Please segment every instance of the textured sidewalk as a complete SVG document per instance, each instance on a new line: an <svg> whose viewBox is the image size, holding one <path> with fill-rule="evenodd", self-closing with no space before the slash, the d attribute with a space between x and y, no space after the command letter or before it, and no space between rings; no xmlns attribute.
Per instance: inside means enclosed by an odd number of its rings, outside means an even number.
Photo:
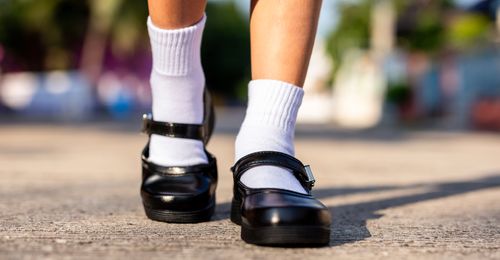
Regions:
<svg viewBox="0 0 500 260"><path fill-rule="evenodd" d="M239 239L239 227L229 221L232 179L229 170L233 157L234 130L222 127L217 131L208 148L218 157L220 173L217 210L213 221L202 224L168 224L150 221L144 216L139 196L139 180L140 176L139 153L147 138L131 130L109 125L62 126L1 124L0 129L0 259L37 258L76 258L97 259L103 257L111 258L146 259L336 259L351 258L368 259L448 259L453 258L500 259L500 136L492 134L477 134L434 132L374 132L349 134L308 127L301 128L297 135L297 156L305 163L310 163L318 181L314 192L331 210L334 219L330 247L298 249L265 248L246 244Z"/></svg>

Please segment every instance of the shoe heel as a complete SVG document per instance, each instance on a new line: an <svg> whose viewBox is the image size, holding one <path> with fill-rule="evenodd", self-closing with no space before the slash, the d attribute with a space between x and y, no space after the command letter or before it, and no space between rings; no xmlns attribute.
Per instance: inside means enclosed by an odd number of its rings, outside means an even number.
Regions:
<svg viewBox="0 0 500 260"><path fill-rule="evenodd" d="M231 214L230 218L232 222L238 225L241 225L241 201L237 200L233 198L232 200L231 207Z"/></svg>

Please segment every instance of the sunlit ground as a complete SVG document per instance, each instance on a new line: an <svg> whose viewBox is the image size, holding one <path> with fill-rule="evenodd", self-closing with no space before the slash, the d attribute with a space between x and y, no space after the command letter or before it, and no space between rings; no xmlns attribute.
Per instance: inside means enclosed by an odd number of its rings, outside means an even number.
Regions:
<svg viewBox="0 0 500 260"><path fill-rule="evenodd" d="M359 132L342 131L328 126L300 126L297 135L297 156L305 163L310 163L318 183L313 192L331 209L333 220L331 242L328 247L316 249L296 249L262 248L245 244L239 239L239 228L229 221L232 181L229 169L233 161L233 142L242 111L237 113L220 111L220 118L216 133L207 148L217 156L220 177L216 215L210 223L179 225L149 221L144 215L139 196L140 167L138 155L147 138L138 134L139 122L121 123L98 122L78 125L23 123L1 124L0 137L0 252L6 258L27 258L43 256L49 258L85 258L114 257L188 259L227 258L248 259L252 258L331 259L336 257L409 259L414 258L463 258L489 259L498 258L500 211L497 200L500 195L500 135L486 133L431 131L414 131L382 129Z"/></svg>

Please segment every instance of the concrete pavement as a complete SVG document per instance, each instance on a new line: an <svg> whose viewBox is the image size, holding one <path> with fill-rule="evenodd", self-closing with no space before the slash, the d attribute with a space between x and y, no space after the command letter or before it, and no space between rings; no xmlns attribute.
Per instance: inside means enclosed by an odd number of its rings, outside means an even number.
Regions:
<svg viewBox="0 0 500 260"><path fill-rule="evenodd" d="M314 192L331 210L334 222L330 246L322 248L288 249L259 247L246 244L239 239L239 227L228 221L232 186L229 168L232 162L234 131L224 126L220 127L207 148L218 157L220 173L217 210L213 221L202 224L167 224L148 220L143 213L138 191L140 174L139 153L146 139L129 128L109 124L72 126L40 124L2 124L0 128L0 259L126 258L133 259L335 259L444 259L500 259L500 136L496 134L386 131L353 134L331 131L327 128L301 127L297 135L297 156L305 163L310 163L318 181Z"/></svg>

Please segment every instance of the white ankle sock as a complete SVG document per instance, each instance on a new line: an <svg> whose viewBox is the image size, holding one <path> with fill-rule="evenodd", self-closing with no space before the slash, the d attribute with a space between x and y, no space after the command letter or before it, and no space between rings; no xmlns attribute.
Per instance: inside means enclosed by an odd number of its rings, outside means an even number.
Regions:
<svg viewBox="0 0 500 260"><path fill-rule="evenodd" d="M196 124L202 123L204 114L203 96L205 80L201 64L200 51L202 35L206 19L205 15L197 24L186 28L167 30L156 27L149 17L147 23L153 57L153 68L150 81L152 89L153 104L152 109L154 120L166 122ZM149 160L157 164L165 166L185 166L206 163L207 159L202 141L197 140L151 135Z"/></svg>
<svg viewBox="0 0 500 260"><path fill-rule="evenodd" d="M293 142L297 113L301 103L304 92L303 89L291 84L275 80L254 80L249 83L248 96L248 105L245 118L240 130L236 139L235 151L237 160L250 153L261 151L276 151L288 154L294 156L294 146ZM304 189L300 183L289 170L275 166L259 166L249 170L242 175L241 180L247 186L253 188L278 188L290 190L302 193L306 193Z"/></svg>

